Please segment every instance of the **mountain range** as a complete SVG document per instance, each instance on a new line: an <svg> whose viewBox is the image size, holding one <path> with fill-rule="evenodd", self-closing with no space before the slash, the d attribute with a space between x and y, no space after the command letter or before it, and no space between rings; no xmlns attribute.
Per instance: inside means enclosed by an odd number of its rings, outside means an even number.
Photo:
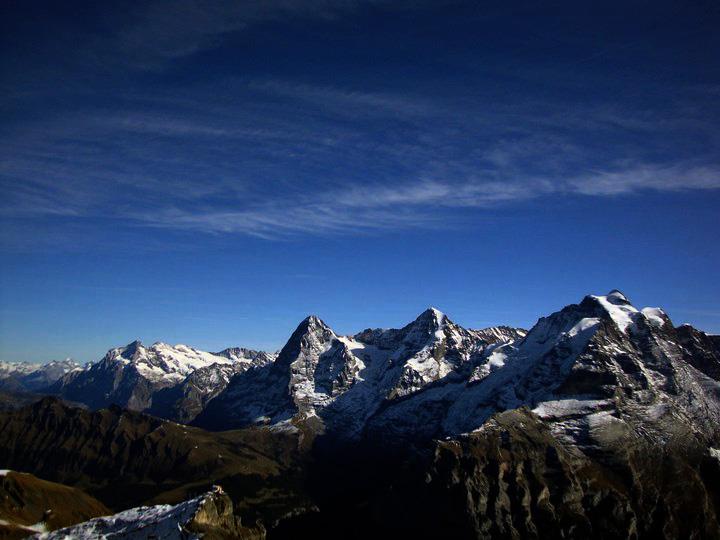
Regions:
<svg viewBox="0 0 720 540"><path fill-rule="evenodd" d="M114 511L156 501L176 504L211 487L203 478L223 483L243 523L260 523L251 532L278 538L311 531L316 537L334 537L349 519L358 521L350 536L445 533L474 538L586 537L591 538L720 538L720 339L687 325L675 326L662 308L637 308L617 289L605 295L590 295L539 320L530 330L501 326L478 330L463 328L432 307L400 329L367 329L350 336L340 335L314 315L302 321L278 354L232 347L216 353L160 343L147 347L138 342L110 350L97 364L48 369L42 385L19 388L54 395L92 410L80 412L58 401L45 401L0 416L0 456L6 463L48 479L86 488ZM36 371L7 368L0 373L9 388ZM242 475L255 474L277 487L263 494ZM201 440L206 452L195 457L192 440ZM107 484L110 477L126 488L115 492ZM149 496L137 496L136 488L147 483Z"/></svg>
<svg viewBox="0 0 720 540"><path fill-rule="evenodd" d="M279 354L236 347L213 353L201 351L188 346L157 343L147 347L138 341L111 350L100 360L81 369L77 364L63 372L54 371L44 385L22 386L27 390L42 390L95 409L115 405L177 421L191 422L217 397L226 403L245 385L264 384L265 409L273 409L273 394L284 394L292 378L294 410L275 411L276 415L310 414L321 409L358 382L364 394L370 385L384 387L363 399L373 400L367 407L377 406L384 397L377 392L388 392L395 398L401 398L423 389L428 383L460 377L482 352L492 346L515 341L526 334L525 330L502 326L478 330L465 330L433 307L402 329L367 329L354 336L339 336L315 315L303 320ZM273 421L258 414L247 420L234 419L216 428L225 429ZM27 373L39 373L40 365L27 365ZM252 415L246 402L244 411L234 411L239 415ZM198 424L207 427L211 420L198 420Z"/></svg>
<svg viewBox="0 0 720 540"><path fill-rule="evenodd" d="M348 440L391 434L395 442L451 436L473 431L494 413L526 405L574 441L582 442L592 430L631 416L649 420L663 418L668 410L692 423L718 421L720 413L713 390L720 378L719 339L686 325L675 328L665 313L659 308L636 309L621 292L614 291L604 296L587 296L580 302L540 319L531 330L503 327L474 330L463 328L432 307L401 329L367 329L351 336L340 336L315 315L302 321L278 354L232 347L212 354L186 346L160 343L147 347L138 342L110 350L100 361L80 370L76 365L30 372L15 380L48 380L50 370L57 379L45 388L48 392L95 409L115 405L216 431L262 425L292 428L296 422L314 423L317 431Z"/></svg>

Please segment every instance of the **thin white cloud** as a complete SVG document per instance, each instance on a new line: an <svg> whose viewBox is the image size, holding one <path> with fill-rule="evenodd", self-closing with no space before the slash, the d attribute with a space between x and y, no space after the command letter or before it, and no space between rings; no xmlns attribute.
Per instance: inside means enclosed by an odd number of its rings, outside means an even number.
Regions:
<svg viewBox="0 0 720 540"><path fill-rule="evenodd" d="M517 201L536 195L540 190L539 186L515 182L498 182L469 180L458 183L453 183L430 180L421 180L410 184L392 187L377 186L368 188L354 187L339 194L333 200L337 203L350 208L363 208L403 206L407 205L414 206L430 205L444 207L480 207L506 201Z"/></svg>
<svg viewBox="0 0 720 540"><path fill-rule="evenodd" d="M569 180L567 190L584 195L617 195L631 193L643 190L665 191L704 190L720 189L720 168L708 166L697 166L689 164L677 164L669 166L649 165L631 166L625 169L609 171L598 171Z"/></svg>
<svg viewBox="0 0 720 540"><path fill-rule="evenodd" d="M652 111L622 111L594 106L557 116L557 108L545 103L487 107L482 103L397 94L379 90L309 85L292 81L249 81L232 80L233 100L213 100L212 87L195 89L192 100L179 91L148 97L122 96L130 106L110 111L82 110L53 118L36 119L4 133L5 158L0 162L0 182L5 196L0 205L0 215L7 217L57 216L107 218L135 224L214 233L246 234L270 238L301 234L362 234L377 231L457 225L468 209L482 209L536 199L568 196L609 197L649 191L720 190L720 163L708 151L714 140L675 151L660 162L669 145L684 144L701 124L708 134L707 120L685 107L653 116ZM642 132L642 136L615 140L630 129Z"/></svg>
<svg viewBox="0 0 720 540"><path fill-rule="evenodd" d="M513 203L553 195L613 196L639 192L644 190L667 191L720 189L720 170L707 167L688 168L672 167L668 169L644 166L621 171L601 172L561 182L529 180L504 183L494 182L444 183L436 181L420 181L412 184L394 187L373 186L320 194L314 198L277 200L272 203L240 211L201 209L192 210L173 208L162 211L136 212L128 216L140 222L156 226L214 233L238 233L270 239L300 234L312 235L351 234L379 231L434 227L452 227L459 224L448 210L455 208L488 208L501 203Z"/></svg>
<svg viewBox="0 0 720 540"><path fill-rule="evenodd" d="M297 235L322 236L332 234L361 234L382 231L424 227L439 227L448 226L440 216L424 213L419 213L410 209L396 209L391 212L375 208L367 208L360 211L351 208L318 203L296 204L288 202L284 204L276 203L248 210L236 211L192 210L174 208L161 211L141 211L128 214L128 217L142 223L165 228L198 231L208 233L237 233L267 239L274 239Z"/></svg>

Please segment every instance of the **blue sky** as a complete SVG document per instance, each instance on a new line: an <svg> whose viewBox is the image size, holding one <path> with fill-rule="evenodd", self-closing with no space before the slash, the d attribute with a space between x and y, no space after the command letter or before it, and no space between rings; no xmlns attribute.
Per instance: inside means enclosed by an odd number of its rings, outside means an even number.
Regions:
<svg viewBox="0 0 720 540"><path fill-rule="evenodd" d="M720 332L720 243L720 9L716 2L538 2L228 1L151 1L134 3L10 2L5 6L1 32L0 217L0 359L41 361L68 356L87 362L130 340L181 342L212 351L234 345L278 349L303 317L315 312L339 332L354 332L370 326L401 326L432 304L469 328L505 324L525 326L584 295L621 288L637 306L662 305L676 323L690 322L707 331Z"/></svg>

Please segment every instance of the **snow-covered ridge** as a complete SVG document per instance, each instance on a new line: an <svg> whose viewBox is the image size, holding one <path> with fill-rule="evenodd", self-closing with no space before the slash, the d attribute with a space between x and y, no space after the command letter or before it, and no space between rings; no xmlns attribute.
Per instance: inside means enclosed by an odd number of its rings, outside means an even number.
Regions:
<svg viewBox="0 0 720 540"><path fill-rule="evenodd" d="M472 332L480 338L489 343L505 343L518 340L522 338L527 334L527 330L521 328L517 328L506 326L494 326L492 327L485 328L478 330L472 330Z"/></svg>
<svg viewBox="0 0 720 540"><path fill-rule="evenodd" d="M616 290L604 296L590 295L577 305L571 305L548 317L540 319L523 340L491 351L469 380L478 384L473 391L460 393L446 420L446 427L456 431L475 429L472 418L479 412L476 423L490 412L528 406L539 416L550 423L555 431L571 441L581 441L610 424L622 422L624 415L639 416L644 420L659 421L667 414L683 415L689 423L695 418L713 417L720 420L720 404L714 396L720 390L717 375L720 370L720 351L708 344L700 358L688 359L693 353L679 344L681 340L665 312L658 308L636 309L623 294ZM625 402L619 404L614 398L618 387L622 387ZM672 393L666 393L666 388L682 388L679 399ZM704 334L689 327L691 331L700 335Z"/></svg>
<svg viewBox="0 0 720 540"><path fill-rule="evenodd" d="M86 540L102 538L121 538L129 540L144 540L150 538L161 540L181 539L186 540L198 539L204 536L195 522L199 514L206 505L211 504L219 497L226 497L220 488L218 486L212 491L176 505L162 505L139 507L120 512L114 515L92 519L83 523L51 532L36 535L31 538L38 540L64 540L71 539ZM216 527L226 529L226 533L232 534L233 528L224 523L217 523ZM229 509L233 507L230 502Z"/></svg>

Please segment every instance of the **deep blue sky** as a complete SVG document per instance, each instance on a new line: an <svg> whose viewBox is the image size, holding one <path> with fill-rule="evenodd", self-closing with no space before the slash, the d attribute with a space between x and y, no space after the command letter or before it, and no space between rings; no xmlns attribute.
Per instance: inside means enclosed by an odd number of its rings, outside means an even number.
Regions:
<svg viewBox="0 0 720 540"><path fill-rule="evenodd" d="M85 362L131 340L179 342L210 350L236 345L273 349L280 347L302 317L315 312L339 332L351 333L369 326L401 326L432 304L469 328L505 324L525 326L584 295L620 288L639 306L662 305L677 324L688 321L707 331L720 332L720 9L717 2L391 2L270 0L209 2L177 0L122 3L22 2L3 2L1 37L0 214L0 359L41 361L69 356Z"/></svg>

